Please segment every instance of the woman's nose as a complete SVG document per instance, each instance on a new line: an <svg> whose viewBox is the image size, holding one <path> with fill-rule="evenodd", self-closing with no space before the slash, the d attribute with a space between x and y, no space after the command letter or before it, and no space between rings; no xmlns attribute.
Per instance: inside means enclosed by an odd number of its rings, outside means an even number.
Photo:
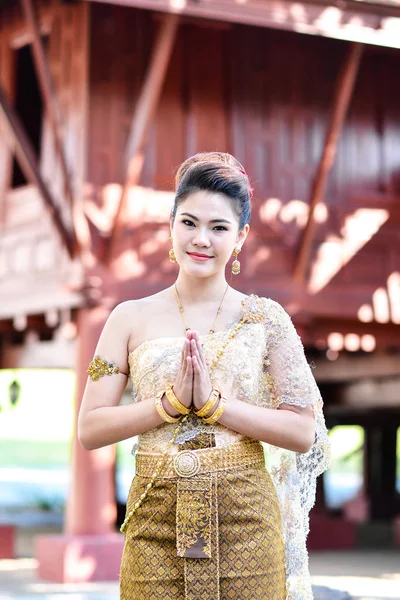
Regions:
<svg viewBox="0 0 400 600"><path fill-rule="evenodd" d="M207 247L210 245L207 231L202 229L198 228L193 239L193 245L201 246L205 246Z"/></svg>

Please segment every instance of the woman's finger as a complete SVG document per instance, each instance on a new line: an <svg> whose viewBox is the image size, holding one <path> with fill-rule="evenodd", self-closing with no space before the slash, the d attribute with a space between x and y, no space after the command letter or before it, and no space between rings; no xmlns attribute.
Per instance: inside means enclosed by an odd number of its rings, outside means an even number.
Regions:
<svg viewBox="0 0 400 600"><path fill-rule="evenodd" d="M185 360L185 351L186 347L185 345L186 341L185 339L182 347L181 358L181 368L183 367Z"/></svg>
<svg viewBox="0 0 400 600"><path fill-rule="evenodd" d="M193 333L191 330L186 330L186 339L190 341L192 339Z"/></svg>
<svg viewBox="0 0 400 600"><path fill-rule="evenodd" d="M206 361L204 355L201 344L199 335L197 335L196 337L197 353L198 351L199 360L203 368L206 369L207 367Z"/></svg>
<svg viewBox="0 0 400 600"><path fill-rule="evenodd" d="M195 338L192 342L192 355L196 357L197 361L197 366L199 373L203 365L203 363L202 358L200 354L200 351L198 343L196 339Z"/></svg>
<svg viewBox="0 0 400 600"><path fill-rule="evenodd" d="M190 379L191 381L193 374L193 361L191 356L188 356L187 358L186 365L185 378Z"/></svg>
<svg viewBox="0 0 400 600"><path fill-rule="evenodd" d="M182 379L185 375L187 359L187 348L186 339L183 346L182 355L182 359L179 372L178 371L177 377Z"/></svg>
<svg viewBox="0 0 400 600"><path fill-rule="evenodd" d="M186 357L191 357L191 343L189 339L187 339L185 340L186 348Z"/></svg>
<svg viewBox="0 0 400 600"><path fill-rule="evenodd" d="M198 358L195 354L195 356L193 356L193 370L195 374L196 375L200 375L200 367Z"/></svg>

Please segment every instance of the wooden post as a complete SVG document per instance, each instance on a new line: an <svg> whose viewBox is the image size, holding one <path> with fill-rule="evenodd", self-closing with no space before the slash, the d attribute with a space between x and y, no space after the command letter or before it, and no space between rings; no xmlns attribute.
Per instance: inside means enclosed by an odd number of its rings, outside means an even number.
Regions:
<svg viewBox="0 0 400 600"><path fill-rule="evenodd" d="M68 583L105 580L117 580L119 571L124 541L124 537L115 531L116 508L115 501L114 468L116 445L111 445L91 451L85 451L74 434L71 471L71 482L66 513L64 534L37 536L35 540L35 555L38 560L38 578L47 580ZM98 338L110 311L105 305L92 308L79 309L78 324L77 380L75 422L77 422L80 404L87 379L86 369L93 355Z"/></svg>
<svg viewBox="0 0 400 600"><path fill-rule="evenodd" d="M316 226L314 214L317 204L323 201L327 183L335 158L339 139L354 87L363 49L363 44L355 43L350 46L347 56L337 82L330 121L321 158L315 176L312 187L308 219L302 235L299 249L297 253L297 260L294 271L294 278L297 283L304 283L305 275L310 256Z"/></svg>
<svg viewBox="0 0 400 600"><path fill-rule="evenodd" d="M21 0L21 6L32 35L32 44L33 58L43 99L54 137L56 151L60 161L63 174L65 188L69 203L72 207L73 197L73 193L71 180L67 165L62 139L62 129L61 116L48 62L40 35L40 31L32 0Z"/></svg>
<svg viewBox="0 0 400 600"><path fill-rule="evenodd" d="M126 175L115 216L114 223L109 240L109 245L107 254L108 260L112 260L113 250L122 226L122 218L123 210L127 200L129 189L138 184L143 167L144 157L144 150L149 127L153 118L158 104L177 32L179 17L173 13L165 16L162 22L142 89L133 118L125 154L125 161Z"/></svg>
<svg viewBox="0 0 400 600"><path fill-rule="evenodd" d="M75 434L72 442L74 447L71 471L71 479L72 483L68 499L65 524L65 534L70 535L100 535L114 532L116 514L114 493L115 493L111 467L114 463L116 448L115 444L91 451L84 450ZM78 342L76 371L77 375L76 392L77 405L75 415L75 432L77 432L77 423L80 406L87 380L87 367L92 359L98 339L110 312L105 306L101 305L97 307L80 309L78 315Z"/></svg>
<svg viewBox="0 0 400 600"><path fill-rule="evenodd" d="M3 113L5 122L8 126L8 129L6 138L11 145L15 145L16 154L24 174L28 180L37 186L42 197L50 213L56 228L71 258L74 256L75 244L75 237L74 232L69 230L64 223L58 207L49 189L43 179L40 173L35 152L23 125L14 109L11 105L0 83L0 107Z"/></svg>
<svg viewBox="0 0 400 600"><path fill-rule="evenodd" d="M397 424L382 422L384 423L371 424L365 428L366 442L366 488L367 494L370 504L370 521L391 521L396 515L396 450Z"/></svg>

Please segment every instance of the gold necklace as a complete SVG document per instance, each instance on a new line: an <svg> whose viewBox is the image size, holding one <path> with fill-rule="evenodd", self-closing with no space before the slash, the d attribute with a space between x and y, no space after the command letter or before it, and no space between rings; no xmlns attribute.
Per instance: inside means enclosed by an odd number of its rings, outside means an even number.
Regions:
<svg viewBox="0 0 400 600"><path fill-rule="evenodd" d="M223 302L229 286L229 284L227 284L225 291L220 304L217 311L215 319L211 328L208 333L211 334L215 333L215 326L222 309ZM174 287L177 301L180 313L181 313L185 325L185 329L186 331L190 329L191 329L187 324L185 316L183 307L180 300L176 284L175 282Z"/></svg>

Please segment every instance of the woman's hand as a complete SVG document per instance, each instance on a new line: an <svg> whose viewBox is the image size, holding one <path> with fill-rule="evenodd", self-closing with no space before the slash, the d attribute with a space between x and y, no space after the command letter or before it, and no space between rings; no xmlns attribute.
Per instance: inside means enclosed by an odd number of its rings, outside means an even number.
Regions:
<svg viewBox="0 0 400 600"><path fill-rule="evenodd" d="M180 369L173 385L173 390L176 396L182 404L188 408L191 408L193 397L193 366L191 354L190 340L186 338L182 349ZM173 406L172 408L165 395L163 398L163 403L164 407L171 416L178 416L179 414Z"/></svg>
<svg viewBox="0 0 400 600"><path fill-rule="evenodd" d="M189 336L191 347L190 345L193 368L193 403L196 411L200 410L206 403L212 391L212 386L208 369L204 355L201 346L198 333L193 331L187 333Z"/></svg>

